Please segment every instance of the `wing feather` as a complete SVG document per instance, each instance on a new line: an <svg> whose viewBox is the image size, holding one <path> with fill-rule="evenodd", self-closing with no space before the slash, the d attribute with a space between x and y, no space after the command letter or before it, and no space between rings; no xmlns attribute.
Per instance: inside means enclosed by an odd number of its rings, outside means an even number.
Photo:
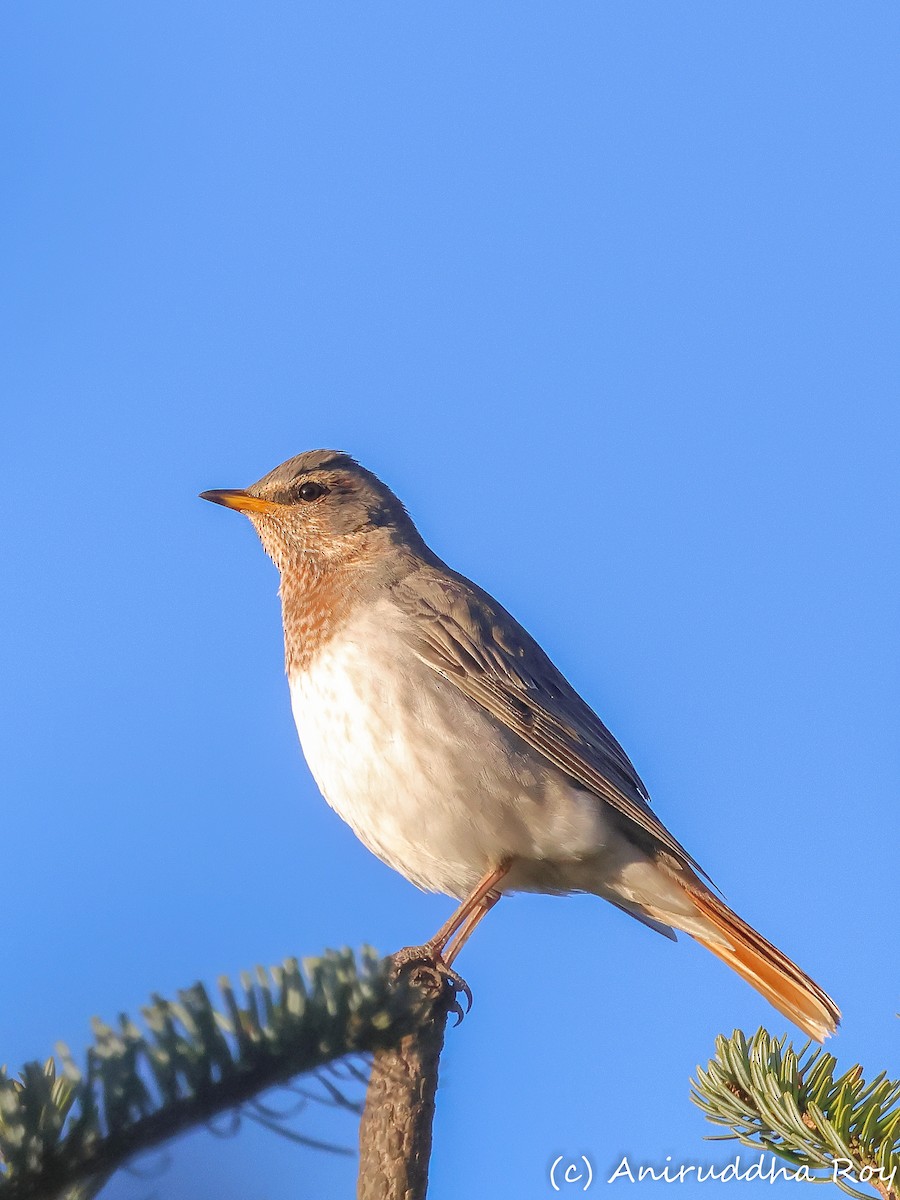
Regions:
<svg viewBox="0 0 900 1200"><path fill-rule="evenodd" d="M464 577L424 566L397 585L397 601L416 618L410 623L416 656L523 739L549 761L603 801L675 859L675 865L689 867L706 874L653 813L645 787L621 746L532 638L501 605Z"/></svg>

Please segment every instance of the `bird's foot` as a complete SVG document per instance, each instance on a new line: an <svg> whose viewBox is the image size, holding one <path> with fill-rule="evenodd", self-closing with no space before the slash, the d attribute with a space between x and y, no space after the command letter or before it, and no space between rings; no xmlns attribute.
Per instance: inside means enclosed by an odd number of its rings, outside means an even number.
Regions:
<svg viewBox="0 0 900 1200"><path fill-rule="evenodd" d="M427 943L423 945L406 947L392 955L391 981L397 982L404 973L411 985L437 999L449 984L452 994L449 1010L455 1015L457 1026L472 1007L472 993L466 981L448 964L444 961L438 948L431 944ZM457 998L460 994L466 999L465 1011Z"/></svg>

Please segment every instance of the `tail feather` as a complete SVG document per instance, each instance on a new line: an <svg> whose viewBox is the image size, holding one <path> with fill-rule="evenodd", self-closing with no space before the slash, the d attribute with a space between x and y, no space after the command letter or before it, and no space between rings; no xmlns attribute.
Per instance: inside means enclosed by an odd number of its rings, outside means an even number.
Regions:
<svg viewBox="0 0 900 1200"><path fill-rule="evenodd" d="M820 1042L827 1036L836 1032L841 1013L834 1001L790 959L765 939L706 888L687 887L683 884L699 914L711 928L708 937L692 923L688 932L715 955L724 961L810 1037Z"/></svg>

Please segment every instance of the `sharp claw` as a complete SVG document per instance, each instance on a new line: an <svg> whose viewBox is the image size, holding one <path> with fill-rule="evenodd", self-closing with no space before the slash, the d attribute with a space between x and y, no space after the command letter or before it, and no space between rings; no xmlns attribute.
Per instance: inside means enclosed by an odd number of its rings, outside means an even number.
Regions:
<svg viewBox="0 0 900 1200"><path fill-rule="evenodd" d="M456 1018L455 1025L459 1024L472 1008L473 1000L472 992L465 980L431 947L426 945L419 947L407 947L393 955L393 976L396 981L404 968L416 963L432 970L436 976L451 988L452 996L448 1009ZM456 998L458 994L464 996L466 1004L465 1010Z"/></svg>
<svg viewBox="0 0 900 1200"><path fill-rule="evenodd" d="M453 993L449 1011L453 1012L458 1017L454 1025L458 1025L471 1009L473 1001L472 992L465 980L452 968L440 961L435 964L437 969L452 989ZM464 996L466 1003L464 1011L457 998L460 993Z"/></svg>
<svg viewBox="0 0 900 1200"><path fill-rule="evenodd" d="M466 1002L466 1014L471 1011L473 1000L473 996L471 990L465 980L456 974L454 983L458 991L464 995Z"/></svg>

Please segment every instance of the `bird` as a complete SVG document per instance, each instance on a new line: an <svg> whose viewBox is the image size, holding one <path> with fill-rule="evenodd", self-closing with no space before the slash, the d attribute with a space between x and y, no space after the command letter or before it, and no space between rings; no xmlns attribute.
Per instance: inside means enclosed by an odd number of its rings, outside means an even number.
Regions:
<svg viewBox="0 0 900 1200"><path fill-rule="evenodd" d="M621 745L530 634L487 592L445 564L427 545L399 497L372 472L341 450L311 450L290 458L245 489L204 491L200 497L247 515L279 572L286 666L293 715L307 764L324 798L369 850L419 888L459 900L452 917L417 951L448 972L471 932L503 895L517 892L598 895L672 941L683 931L719 957L811 1038L820 1041L836 1031L841 1015L837 1005L805 972L727 906L704 871L652 810L647 790Z"/></svg>

